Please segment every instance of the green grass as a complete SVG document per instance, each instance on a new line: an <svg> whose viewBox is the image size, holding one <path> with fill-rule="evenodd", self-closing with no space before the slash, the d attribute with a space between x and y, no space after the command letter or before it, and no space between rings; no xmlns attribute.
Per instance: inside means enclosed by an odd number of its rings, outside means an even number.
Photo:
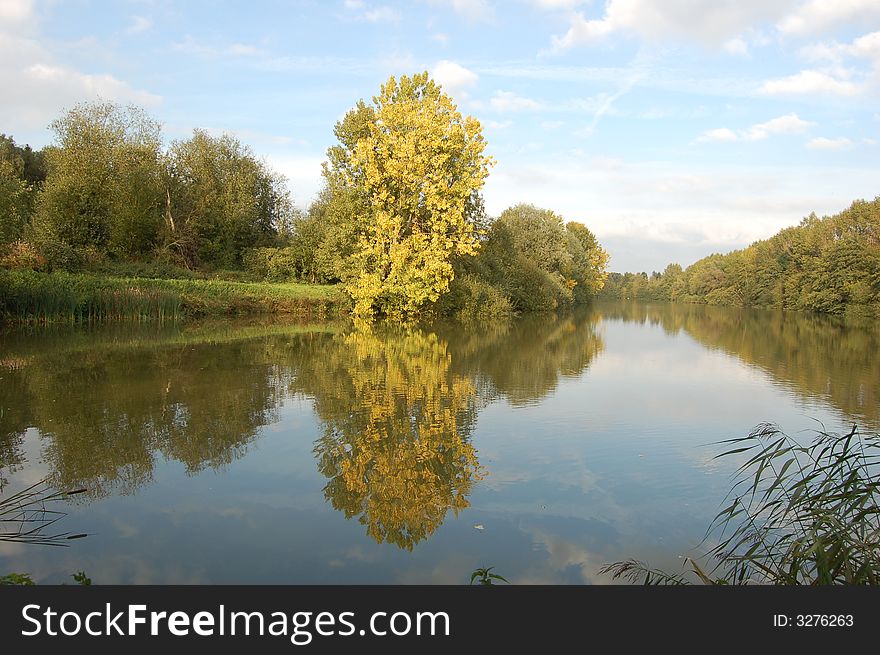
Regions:
<svg viewBox="0 0 880 655"><path fill-rule="evenodd" d="M62 272L42 273L26 270L0 270L0 320L28 323L131 321L175 321L186 317L272 313L320 317L339 313L344 304L343 296L335 287L293 283L237 282L224 280L127 278Z"/></svg>

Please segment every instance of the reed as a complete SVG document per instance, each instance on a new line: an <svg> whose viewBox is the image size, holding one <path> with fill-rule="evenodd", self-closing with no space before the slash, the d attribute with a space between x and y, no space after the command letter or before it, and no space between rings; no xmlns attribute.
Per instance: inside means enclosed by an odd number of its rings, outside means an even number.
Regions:
<svg viewBox="0 0 880 655"><path fill-rule="evenodd" d="M782 432L775 424L759 424L748 436L722 442L729 449L716 457L740 456L748 458L739 468L731 492L709 528L703 542L714 537L718 543L707 552L704 558L716 564L704 567L689 557L690 568L702 582L710 584L845 585L878 585L880 579L880 435L862 434L855 425L845 435L819 431L813 441L806 445ZM681 575L655 570L634 559L603 567L602 573L647 584L687 584L687 580Z"/></svg>
<svg viewBox="0 0 880 655"><path fill-rule="evenodd" d="M190 316L230 314L281 313L322 317L337 311L341 297L334 287L288 283L282 284L236 282L221 280L123 278L61 272L43 273L26 270L0 270L0 320L23 323L78 323L112 321L174 321Z"/></svg>

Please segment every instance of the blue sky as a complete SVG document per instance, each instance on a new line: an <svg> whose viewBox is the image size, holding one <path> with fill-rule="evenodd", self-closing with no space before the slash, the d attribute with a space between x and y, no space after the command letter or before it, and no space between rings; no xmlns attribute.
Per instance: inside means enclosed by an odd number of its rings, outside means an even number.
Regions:
<svg viewBox="0 0 880 655"><path fill-rule="evenodd" d="M336 121L361 98L369 99L389 76L430 70L465 112L479 118L496 162L483 193L492 215L517 202L531 202L588 225L611 253L611 270L661 270L670 260L687 264L711 252L726 251L768 236L811 213L836 213L858 198L874 199L880 190L880 0L430 0L403 2L365 0L213 2L46 0L0 0L0 131L38 147L52 141L48 123L76 102L97 97L141 105L162 123L166 140L186 138L194 127L233 132L288 178L295 203L306 207L320 186L320 167Z"/></svg>

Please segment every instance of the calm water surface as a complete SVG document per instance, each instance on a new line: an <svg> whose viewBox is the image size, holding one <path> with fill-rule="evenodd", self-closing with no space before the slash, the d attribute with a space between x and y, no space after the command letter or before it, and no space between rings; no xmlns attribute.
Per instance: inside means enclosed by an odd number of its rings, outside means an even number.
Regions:
<svg viewBox="0 0 880 655"><path fill-rule="evenodd" d="M598 304L588 311L484 325L439 324L410 330L378 326L367 332L342 324L220 324L72 329L10 330L0 333L0 483L3 496L45 477L57 488L85 487L89 491L67 505L59 529L90 534L66 548L0 543L0 572L28 572L39 582L61 582L83 569L98 583L466 583L474 567L490 566L515 583L607 583L596 571L604 564L632 556L675 571L698 543L729 487L735 461L714 460L718 440L745 435L760 421L774 421L791 434L818 427L841 431L854 421L875 431L880 425L880 330L802 314L670 305Z"/></svg>

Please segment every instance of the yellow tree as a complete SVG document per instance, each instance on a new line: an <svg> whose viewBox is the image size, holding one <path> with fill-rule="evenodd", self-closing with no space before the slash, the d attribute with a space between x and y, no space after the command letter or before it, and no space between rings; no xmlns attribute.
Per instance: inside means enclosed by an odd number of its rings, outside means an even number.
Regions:
<svg viewBox="0 0 880 655"><path fill-rule="evenodd" d="M493 160L483 153L486 146L478 120L462 116L453 102L425 72L411 76L391 77L369 107L361 102L337 126L336 133L342 144L331 149L325 172L331 189L357 195L364 209L351 218L357 225L358 243L355 251L353 272L345 286L355 302L355 314L368 318L378 314L396 317L412 316L447 290L453 277L452 257L476 253L478 247L476 215L482 206L479 193Z"/></svg>

